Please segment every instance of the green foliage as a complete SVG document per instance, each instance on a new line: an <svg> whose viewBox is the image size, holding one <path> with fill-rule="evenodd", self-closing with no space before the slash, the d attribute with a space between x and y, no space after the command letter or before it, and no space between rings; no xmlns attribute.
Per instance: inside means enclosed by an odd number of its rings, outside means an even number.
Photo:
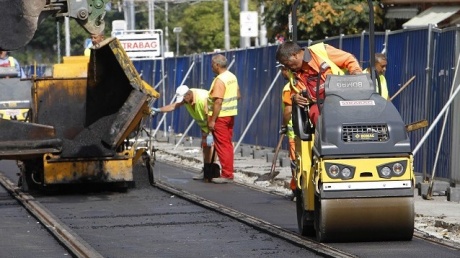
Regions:
<svg viewBox="0 0 460 258"><path fill-rule="evenodd" d="M188 6L181 15L176 17L174 21L176 25L174 26L182 27L182 32L180 35L180 52L188 54L213 51L215 49L224 49L225 45L224 16L223 1L210 1L208 2L202 2ZM230 48L235 48L239 46L240 34L239 18L240 14L240 0L228 0L229 5L228 9L229 17L229 26ZM257 6L256 1L249 1L248 11L257 11ZM175 38L171 41L175 42Z"/></svg>
<svg viewBox="0 0 460 258"><path fill-rule="evenodd" d="M362 0L324 0L320 1L304 0L300 0L297 10L297 36L298 40L316 40L331 36L336 36L340 34L348 35L361 33L364 30L368 30L369 26L369 14L368 1ZM289 32L288 29L288 17L294 0L264 0L266 8L265 12L266 16L265 21L268 28L274 28L268 34L272 37L278 33L287 37ZM383 25L382 15L383 11L379 6L377 1L373 1L374 9L374 22L376 30L382 29Z"/></svg>
<svg viewBox="0 0 460 258"><path fill-rule="evenodd" d="M155 4L155 29L168 30L170 50L175 49L176 43L176 36L173 32L173 27L182 27L182 32L179 36L181 54L212 51L216 48L224 48L224 36L223 2L218 0L212 1L200 1L188 3L169 3L168 16L168 22L166 19L164 3ZM65 51L65 31L63 18L57 19L50 16L40 24L31 42L26 46L12 53L23 65L36 63L52 64L61 61ZM232 48L239 47L239 22L240 0L229 0L229 19L230 43ZM70 19L70 29L71 55L83 55L84 42L89 35L75 20ZM148 10L146 2L137 2L135 7L136 13L136 29L148 29ZM125 19L123 13L116 10L110 10L105 17L106 26L105 33L106 37L110 37L111 25L113 20ZM257 0L250 0L248 10L257 11ZM59 26L59 45L57 41L57 26ZM61 60L57 59L60 52Z"/></svg>
<svg viewBox="0 0 460 258"><path fill-rule="evenodd" d="M175 51L177 37L173 32L173 27L182 27L182 31L179 35L180 54L189 54L213 51L215 49L224 49L225 44L223 0L210 0L208 1L195 1L187 3L169 3L167 21L164 7L165 3L156 3L155 8L155 29L162 29L166 37L166 27L169 35L169 51ZM368 3L364 0L300 0L297 13L298 19L298 40L305 40L309 39L316 40L329 36L335 36L341 34L356 34L368 29ZM33 39L27 46L11 53L22 65L33 64L33 62L49 64L58 62L58 52L62 58L65 53L65 41L64 20L55 18L50 16L41 23ZM266 24L268 41L274 43L276 34L281 34L288 38L288 18L294 0L248 0L248 11L258 11L258 4L263 2L265 6L264 20ZM240 28L239 24L240 0L229 0L229 24L230 48L237 48L240 43ZM83 55L84 42L89 35L75 20L70 19L70 27L71 55ZM147 2L136 2L136 29L148 29L148 13ZM112 21L124 19L124 13L116 9L107 12L105 17L106 27L105 32L106 38L110 36ZM382 16L384 11L379 8L376 0L374 4L376 30L382 29L383 23ZM60 41L58 45L57 38L57 26L59 26Z"/></svg>

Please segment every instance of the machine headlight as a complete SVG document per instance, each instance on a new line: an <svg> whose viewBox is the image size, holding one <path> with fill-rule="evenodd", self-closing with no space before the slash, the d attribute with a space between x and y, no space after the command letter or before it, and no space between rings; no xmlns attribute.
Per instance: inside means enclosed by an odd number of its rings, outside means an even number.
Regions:
<svg viewBox="0 0 460 258"><path fill-rule="evenodd" d="M336 178L338 176L340 168L339 170L339 167L336 165L331 165L328 170L330 176L334 178Z"/></svg>
<svg viewBox="0 0 460 258"><path fill-rule="evenodd" d="M383 164L377 167L377 171L378 171L380 177L383 178L399 177L403 175L404 174L406 170L407 160L401 160L399 161Z"/></svg>
<svg viewBox="0 0 460 258"><path fill-rule="evenodd" d="M391 169L388 167L387 166L383 167L380 171L382 176L385 177L390 177L391 173Z"/></svg>
<svg viewBox="0 0 460 258"><path fill-rule="evenodd" d="M327 173L330 178L338 179L342 179L343 180L353 178L355 169L356 168L348 165L325 163Z"/></svg>
<svg viewBox="0 0 460 258"><path fill-rule="evenodd" d="M346 167L342 169L341 173L344 178L350 178L351 174L351 170L347 167Z"/></svg>
<svg viewBox="0 0 460 258"><path fill-rule="evenodd" d="M393 173L394 173L399 176L400 175L404 172L404 167L401 163L397 162L398 163L393 164Z"/></svg>

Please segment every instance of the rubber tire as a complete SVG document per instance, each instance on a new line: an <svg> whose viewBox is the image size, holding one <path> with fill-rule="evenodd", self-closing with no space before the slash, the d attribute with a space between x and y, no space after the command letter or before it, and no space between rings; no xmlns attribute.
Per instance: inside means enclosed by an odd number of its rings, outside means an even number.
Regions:
<svg viewBox="0 0 460 258"><path fill-rule="evenodd" d="M315 234L314 223L308 220L308 213L305 209L303 203L303 191L299 189L295 189L296 201L296 206L297 220L299 233L303 236L314 236Z"/></svg>

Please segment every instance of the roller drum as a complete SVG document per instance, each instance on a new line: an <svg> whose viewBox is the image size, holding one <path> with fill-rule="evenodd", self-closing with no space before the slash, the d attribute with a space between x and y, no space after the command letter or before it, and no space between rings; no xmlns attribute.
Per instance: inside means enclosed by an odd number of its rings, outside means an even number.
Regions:
<svg viewBox="0 0 460 258"><path fill-rule="evenodd" d="M326 199L316 200L315 215L315 224L318 240L322 242L372 241L397 240L411 240L413 235L414 227L414 202L413 197L388 197L384 198L366 198L344 199Z"/></svg>

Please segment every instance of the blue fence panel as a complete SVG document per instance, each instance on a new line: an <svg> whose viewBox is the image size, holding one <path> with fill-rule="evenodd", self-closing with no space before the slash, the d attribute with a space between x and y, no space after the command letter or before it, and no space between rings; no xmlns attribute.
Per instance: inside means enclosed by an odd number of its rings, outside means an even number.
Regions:
<svg viewBox="0 0 460 258"><path fill-rule="evenodd" d="M50 65L44 64L40 64L35 66L33 65L27 65L23 67L22 68L24 72L24 76L27 78L32 78L34 74L35 73L38 78L41 78L46 76L48 71L48 76L50 76L53 67Z"/></svg>
<svg viewBox="0 0 460 258"><path fill-rule="evenodd" d="M404 56L404 48L402 47L402 43L405 39L405 34L401 32L393 32L388 35L388 45L386 53L387 59L387 66L385 76L386 77L389 94L389 96L394 96L400 88L400 87L404 85L407 80L413 76L404 72L401 65L403 64ZM402 96L408 92L404 91L400 93L391 101L399 111L401 105L399 104L401 96ZM410 87L413 87L414 81ZM399 47L392 47L394 46L401 46Z"/></svg>
<svg viewBox="0 0 460 258"><path fill-rule="evenodd" d="M362 62L362 60L360 60L361 52L361 37L359 36L344 36L342 42L342 50L353 54L358 60L358 61Z"/></svg>
<svg viewBox="0 0 460 258"><path fill-rule="evenodd" d="M415 80L392 101L400 112L403 119L406 124L426 119L430 122L434 120L449 98L456 58L455 53L456 35L458 28L442 31L434 29L431 38L427 29L415 29L387 33L386 54L388 58L386 75L390 96L394 95L407 81L415 75ZM237 76L242 97L239 102L238 113L235 123L233 140L246 144L272 147L276 145L282 117L281 108L281 92L286 82L281 76L274 80L278 72L275 58L276 46L227 51L222 53L227 57L229 65L233 62L229 70ZM166 86L163 93L161 85L157 89L167 101L158 100L154 105L158 106L169 104L175 93L175 89L183 80L189 68L193 67L184 83L190 87L209 89L215 76L211 69L211 58L216 53L205 53L187 57L169 58L165 59ZM364 68L368 67L369 57L368 33L357 35L346 36L324 39L323 41L353 54L359 59ZM431 172L441 132L442 120L415 157L414 164L416 172ZM450 169L450 150L451 138L450 123L448 122L443 139L443 145L436 171L436 176L443 178L449 177ZM136 68L141 71L144 79L153 86L162 80L161 61L135 61ZM184 107L171 113L167 118L167 124L173 126L175 132L184 132L192 120ZM375 52L382 52L385 42L385 33L377 32L375 39ZM426 130L417 130L409 133L413 149L419 143ZM199 138L200 132L198 126L194 126L187 134ZM428 64L429 47L433 47L433 56ZM156 127L161 116L157 116L152 125ZM298 42L302 46L307 46L309 42ZM288 149L286 140L282 149ZM268 90L273 83L273 89Z"/></svg>
<svg viewBox="0 0 460 258"><path fill-rule="evenodd" d="M430 101L429 106L429 117L430 121L435 120L449 98L453 79L453 72L455 68L455 31L444 32L435 30L433 44L435 48L433 58L432 84L428 86L429 97ZM427 167L427 172L430 176L434 172L436 176L441 177L448 178L450 171L450 162L449 162L451 146L450 120L447 120L442 141L442 145L435 170L433 171L437 151L440 140L444 117L437 125L426 142L427 150L427 157L426 161Z"/></svg>
<svg viewBox="0 0 460 258"><path fill-rule="evenodd" d="M403 119L406 123L410 123L424 119L428 119L426 109L428 104L426 97L426 85L428 76L426 67L430 64L427 63L428 49L429 44L428 39L428 32L426 29L422 30L412 30L405 33L406 37L400 46L404 47L404 52L401 66L405 74L417 76L414 84L407 88L401 93L400 106L400 112ZM420 149L419 153L414 157L415 163L415 170L423 173L426 169L426 165L424 162L424 150ZM425 130L418 130L410 133L411 144L414 148L420 141L423 136Z"/></svg>

